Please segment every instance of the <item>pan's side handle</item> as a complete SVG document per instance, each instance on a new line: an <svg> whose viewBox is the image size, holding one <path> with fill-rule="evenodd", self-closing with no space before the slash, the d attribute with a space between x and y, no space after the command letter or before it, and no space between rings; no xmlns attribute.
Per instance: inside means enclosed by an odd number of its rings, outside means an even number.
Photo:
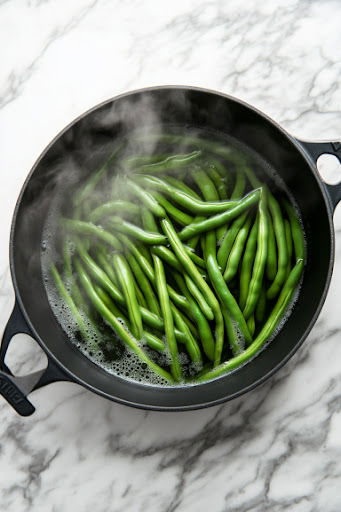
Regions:
<svg viewBox="0 0 341 512"><path fill-rule="evenodd" d="M19 333L24 333L33 337L30 329L25 320L17 302L16 301L11 315L5 328L0 348L0 393L15 410L22 416L29 416L36 410L27 397L32 390L37 389L50 383L62 380L69 380L65 373L54 364L51 359L48 359L48 364L46 368L36 372L23 376L14 376L5 363L5 356L11 340L13 336Z"/></svg>
<svg viewBox="0 0 341 512"><path fill-rule="evenodd" d="M330 142L324 141L306 141L297 139L299 143L316 163L319 156L323 154L329 154L333 155L337 157L341 164L341 141L334 141ZM325 183L325 185L333 207L334 209L341 200L341 181L334 185L329 184Z"/></svg>

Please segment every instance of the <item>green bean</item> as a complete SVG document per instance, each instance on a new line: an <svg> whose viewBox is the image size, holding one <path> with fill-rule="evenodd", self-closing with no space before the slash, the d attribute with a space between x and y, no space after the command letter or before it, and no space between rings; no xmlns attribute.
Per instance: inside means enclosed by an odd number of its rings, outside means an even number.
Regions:
<svg viewBox="0 0 341 512"><path fill-rule="evenodd" d="M236 174L236 179L234 187L232 192L231 197L232 200L239 199L243 196L245 190L246 184L245 174L243 173L241 169L237 169Z"/></svg>
<svg viewBox="0 0 341 512"><path fill-rule="evenodd" d="M107 172L108 166L116 157L119 152L122 148L122 145L119 145L113 152L110 156L99 169L95 172L90 174L88 179L83 186L78 190L74 196L73 202L75 206L78 206L86 200L91 194L105 174Z"/></svg>
<svg viewBox="0 0 341 512"><path fill-rule="evenodd" d="M202 361L201 353L199 348L193 336L191 331L181 315L175 307L171 303L171 309L175 324L178 328L181 331L185 334L186 338L186 348L190 357L193 362L198 362Z"/></svg>
<svg viewBox="0 0 341 512"><path fill-rule="evenodd" d="M70 249L70 240L67 238L63 245L63 252L64 274L66 283L70 290L70 294L76 305L78 307L89 317L89 309L88 305L85 301L78 286L73 274L72 265L72 261Z"/></svg>
<svg viewBox="0 0 341 512"><path fill-rule="evenodd" d="M127 157L121 160L121 164L122 168L126 169L130 169L137 168L145 164L156 163L162 161L172 155L168 153L166 154L149 154L133 156Z"/></svg>
<svg viewBox="0 0 341 512"><path fill-rule="evenodd" d="M228 198L228 194L226 184L223 177L221 175L216 169L218 163L212 163L214 164L209 166L207 171L213 183L218 194L220 200L224 200ZM226 230L226 226L222 225L217 230L217 239L220 240L224 235ZM227 174L226 171L223 167L223 175ZM199 219L202 220L204 219Z"/></svg>
<svg viewBox="0 0 341 512"><path fill-rule="evenodd" d="M226 143L222 144L217 142L190 135L185 136L182 134L149 134L147 135L138 136L136 140L141 141L146 140L150 141L155 139L159 142L174 143L179 143L183 146L192 146L207 150L225 158L230 158L234 155L235 151L232 147L226 147Z"/></svg>
<svg viewBox="0 0 341 512"><path fill-rule="evenodd" d="M137 302L139 307L141 306L147 308L147 303L141 290L135 281L135 289Z"/></svg>
<svg viewBox="0 0 341 512"><path fill-rule="evenodd" d="M96 263L88 253L85 249L83 244L79 240L76 243L77 250L82 260L86 265L88 269L92 275L96 280L111 296L114 300L120 304L125 304L124 298L121 293L119 289L113 284L107 275Z"/></svg>
<svg viewBox="0 0 341 512"><path fill-rule="evenodd" d="M305 253L305 242L302 227L300 222L296 211L292 205L288 201L284 201L284 206L286 210L287 214L289 218L292 236L295 252L295 256L296 260L300 259L304 259Z"/></svg>
<svg viewBox="0 0 341 512"><path fill-rule="evenodd" d="M123 200L115 200L102 204L97 207L90 213L89 218L90 222L95 223L104 217L111 215L114 213L122 213L132 215L138 215L140 210L139 206L131 202Z"/></svg>
<svg viewBox="0 0 341 512"><path fill-rule="evenodd" d="M131 327L131 331L135 338L140 339L142 336L142 320L136 295L133 277L130 268L125 259L121 254L114 254L113 259L114 267L118 277L125 300L128 313L129 320Z"/></svg>
<svg viewBox="0 0 341 512"><path fill-rule="evenodd" d="M90 339L88 326L86 324L75 303L65 287L65 286L55 265L53 263L50 268L51 274L53 278L58 292L69 308L82 336L86 340ZM95 348L96 346L92 340L91 343L92 348Z"/></svg>
<svg viewBox="0 0 341 512"><path fill-rule="evenodd" d="M154 372L169 382L173 381L172 376L165 370L151 360L145 353L132 335L124 327L105 305L94 289L91 282L80 263L76 260L76 265L81 282L90 299L97 310L112 329L121 339L140 359L143 362Z"/></svg>
<svg viewBox="0 0 341 512"><path fill-rule="evenodd" d="M207 303L201 292L196 285L192 279L186 274L185 275L185 279L186 285L190 293L193 297L197 303L199 307L205 316L209 321L214 319L213 311Z"/></svg>
<svg viewBox="0 0 341 512"><path fill-rule="evenodd" d="M206 269L206 265L204 260L199 256L186 244L185 246L184 244L185 249L189 256L192 261L199 267L204 270Z"/></svg>
<svg viewBox="0 0 341 512"><path fill-rule="evenodd" d="M154 191L153 196L159 203L163 207L167 214L173 218L176 222L182 226L185 226L193 221L193 217L180 210L171 203L162 195Z"/></svg>
<svg viewBox="0 0 341 512"><path fill-rule="evenodd" d="M155 216L160 217L165 217L165 211L163 207L158 203L150 193L146 191L133 181L128 179L126 182L126 185L131 192L141 201L146 208L152 212Z"/></svg>
<svg viewBox="0 0 341 512"><path fill-rule="evenodd" d="M139 265L134 256L129 252L126 257L132 271L137 282L140 287L143 294L146 300L146 304L149 310L155 314L160 315L160 310L158 301L151 286L149 281L141 269Z"/></svg>
<svg viewBox="0 0 341 512"><path fill-rule="evenodd" d="M192 321L191 322L190 317L192 317L192 314L190 310L183 312L179 310L178 311L181 316L181 317L186 324L193 336L197 339L198 337L198 331L196 327Z"/></svg>
<svg viewBox="0 0 341 512"><path fill-rule="evenodd" d="M255 314L255 318L257 322L257 323L261 324L264 320L266 309L266 294L264 286L263 285L260 295L256 308Z"/></svg>
<svg viewBox="0 0 341 512"><path fill-rule="evenodd" d="M291 267L292 253L293 247L291 230L290 223L287 219L284 219L285 229L286 241L288 253L288 260L286 272L286 276L290 275Z"/></svg>
<svg viewBox="0 0 341 512"><path fill-rule="evenodd" d="M280 207L276 199L270 194L268 194L268 203L273 222L273 224L278 252L278 266L276 275L274 280L267 292L267 297L272 300L279 292L284 281L285 281L287 268L288 256L286 242L284 223Z"/></svg>
<svg viewBox="0 0 341 512"><path fill-rule="evenodd" d="M274 230L273 225L271 221L270 215L268 212L268 225L269 229L268 244L268 252L266 266L266 271L267 277L270 281L274 281L277 271L277 255L276 242Z"/></svg>
<svg viewBox="0 0 341 512"><path fill-rule="evenodd" d="M248 361L259 352L276 328L292 298L294 292L303 271L304 263L302 259L298 259L283 287L278 299L268 319L251 345L243 352L237 356L223 363L219 366L202 374L196 378L196 382L206 381L220 376Z"/></svg>
<svg viewBox="0 0 341 512"><path fill-rule="evenodd" d="M174 276L180 290L186 298L191 308L192 316L196 323L198 328L199 337L204 351L207 357L212 361L214 360L214 341L211 329L205 317L202 312L193 298L189 293L188 289L183 278L180 274L176 273L175 272Z"/></svg>
<svg viewBox="0 0 341 512"><path fill-rule="evenodd" d="M141 268L151 282L154 278L154 272L153 268L148 260L144 255L141 250L142 246L138 248L126 235L120 234L119 237L122 241L125 247L129 249L134 256L138 263Z"/></svg>
<svg viewBox="0 0 341 512"><path fill-rule="evenodd" d="M205 220L200 222L191 224L182 229L179 236L181 240L187 240L196 235L207 231L212 230L237 217L243 213L258 201L261 193L261 189L257 189L250 193L237 203L238 204L232 208L222 213L212 216ZM218 252L222 249L222 245Z"/></svg>
<svg viewBox="0 0 341 512"><path fill-rule="evenodd" d="M138 245L138 250L141 255L148 261L151 267L152 267L152 256L150 252L150 248L148 246L141 244ZM148 210L144 210L142 211L146 211Z"/></svg>
<svg viewBox="0 0 341 512"><path fill-rule="evenodd" d="M219 196L214 183L205 171L199 168L194 168L192 174L193 179L199 188L206 202L207 201L219 201Z"/></svg>
<svg viewBox="0 0 341 512"><path fill-rule="evenodd" d="M245 307L248 294L249 286L251 280L252 272L257 245L257 237L258 231L259 217L258 214L251 230L246 246L242 262L240 274L240 291L239 304L242 311Z"/></svg>
<svg viewBox="0 0 341 512"><path fill-rule="evenodd" d="M140 310L143 322L150 327L154 329L159 331L164 332L164 321L160 316L156 315L145 308L141 307L140 306ZM187 341L186 335L175 327L174 332L177 340L182 343L185 344Z"/></svg>
<svg viewBox="0 0 341 512"><path fill-rule="evenodd" d="M245 307L243 311L244 317L248 319L255 309L260 295L266 263L268 243L268 219L266 207L266 195L263 193L259 203L259 219L257 241L257 249L250 283Z"/></svg>
<svg viewBox="0 0 341 512"><path fill-rule="evenodd" d="M255 329L255 318L254 314L251 314L248 319L247 322L248 328L251 335L252 336L254 335Z"/></svg>
<svg viewBox="0 0 341 512"><path fill-rule="evenodd" d="M201 199L198 193L182 181L178 179L173 176L167 176L163 178L163 179L166 183L180 190L190 196L196 199L201 200Z"/></svg>
<svg viewBox="0 0 341 512"><path fill-rule="evenodd" d="M207 264L208 273L212 284L222 304L226 307L232 318L237 324L240 331L247 343L251 342L251 337L244 317L235 299L228 288L220 271L216 257L215 248L215 232L211 232L206 235L205 257Z"/></svg>
<svg viewBox="0 0 341 512"><path fill-rule="evenodd" d="M158 172L156 173L166 172L174 169L176 170L187 166L192 163L196 160L201 156L201 151L196 150L191 153L182 155L173 155L166 158L162 161L151 164L147 164L140 167L137 172L147 173L145 172L151 173Z"/></svg>
<svg viewBox="0 0 341 512"><path fill-rule="evenodd" d="M183 182L177 179L172 176L168 176L164 178L166 182L193 197L199 200L201 200L200 196L191 188ZM194 250L199 240L199 235L195 237L194 237L189 240L188 240L187 244L190 248ZM196 216L194 220L194 222L198 222L199 221L204 220L205 217L200 216Z"/></svg>
<svg viewBox="0 0 341 512"><path fill-rule="evenodd" d="M159 234L146 231L139 227L119 217L110 217L110 226L116 230L124 233L129 235L146 244L151 245L155 245L166 244L167 241L165 236Z"/></svg>
<svg viewBox="0 0 341 512"><path fill-rule="evenodd" d="M223 177L221 175L216 168L217 164L215 163L212 164L212 160L211 159L211 164L208 168L208 172L209 176L213 182L218 193L220 199L223 200L227 199L228 195L226 184ZM225 170L224 173L226 172Z"/></svg>
<svg viewBox="0 0 341 512"><path fill-rule="evenodd" d="M170 185L161 179L147 175L141 175L138 180L144 185L170 196L174 202L176 202L188 210L196 214L209 215L216 213L220 213L236 205L238 201L215 201L211 202L199 200L188 194Z"/></svg>
<svg viewBox="0 0 341 512"><path fill-rule="evenodd" d="M173 252L168 249L167 247L161 246L154 246L152 249L152 253L158 256L159 257L170 266L176 270L177 270L182 273L183 269L180 263L175 256Z"/></svg>
<svg viewBox="0 0 341 512"><path fill-rule="evenodd" d="M178 382L181 378L181 367L180 365L177 344L174 332L174 325L172 312L167 288L163 264L159 256L153 255L154 267L155 276L160 305L164 322L166 339L171 358L171 362L170 365L173 378Z"/></svg>
<svg viewBox="0 0 341 512"><path fill-rule="evenodd" d="M122 250L122 246L118 239L113 235L101 227L91 223L87 222L64 218L61 222L62 227L66 228L68 231L84 235L94 236L107 243L111 246L116 250Z"/></svg>
<svg viewBox="0 0 341 512"><path fill-rule="evenodd" d="M99 264L107 275L111 281L114 285L119 286L117 277L113 267L107 258L107 254L104 248L99 246L95 252L95 257Z"/></svg>
<svg viewBox="0 0 341 512"><path fill-rule="evenodd" d="M230 314L227 310L223 304L222 305L221 309L223 315L225 328L229 344L231 349L234 356L240 354L244 347L244 343L241 341L236 328L233 322Z"/></svg>
<svg viewBox="0 0 341 512"><path fill-rule="evenodd" d="M164 352L165 350L165 346L161 339L156 336L156 335L151 333L147 331L143 331L143 338L146 342L149 347L159 352Z"/></svg>
<svg viewBox="0 0 341 512"><path fill-rule="evenodd" d="M223 239L219 244L220 246L217 253L217 258L219 265L224 273L229 255L234 243L235 239L244 223L247 217L247 211L233 220L231 226L227 228L225 237Z"/></svg>
<svg viewBox="0 0 341 512"><path fill-rule="evenodd" d="M249 215L238 233L236 237L232 248L229 255L225 271L223 275L226 282L230 281L234 278L237 273L240 262L242 258L245 245L249 232L252 220L252 217Z"/></svg>
<svg viewBox="0 0 341 512"><path fill-rule="evenodd" d="M102 301L103 301L107 308L111 310L111 311L115 316L119 318L125 323L128 328L129 325L128 320L121 310L117 307L115 303L109 295L102 287L97 284L93 282L92 281L92 285ZM88 277L91 282L91 279L89 275L88 276Z"/></svg>

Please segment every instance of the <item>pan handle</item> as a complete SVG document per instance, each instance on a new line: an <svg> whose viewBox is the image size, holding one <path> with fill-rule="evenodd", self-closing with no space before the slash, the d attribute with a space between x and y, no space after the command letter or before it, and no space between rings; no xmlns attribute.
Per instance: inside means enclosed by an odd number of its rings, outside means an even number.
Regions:
<svg viewBox="0 0 341 512"><path fill-rule="evenodd" d="M19 333L24 333L33 337L32 333L24 318L17 301L16 301L11 315L5 328L0 348L0 393L15 410L22 416L29 416L36 410L27 397L30 392L41 387L53 382L64 380L70 380L62 370L58 368L52 360L48 357L48 364L46 368L36 372L23 376L14 376L5 363L5 356L11 340L13 336Z"/></svg>
<svg viewBox="0 0 341 512"><path fill-rule="evenodd" d="M315 162L317 162L318 157L324 154L330 154L336 156L341 163L341 141L333 141L329 142L325 141L311 141L299 140L297 139L300 144L306 151ZM332 204L334 210L341 199L341 181L334 185L329 184L325 183L326 188Z"/></svg>

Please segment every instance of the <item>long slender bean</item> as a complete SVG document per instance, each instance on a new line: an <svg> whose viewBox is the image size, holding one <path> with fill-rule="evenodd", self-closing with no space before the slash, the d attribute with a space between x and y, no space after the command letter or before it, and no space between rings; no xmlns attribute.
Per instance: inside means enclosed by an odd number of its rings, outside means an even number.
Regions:
<svg viewBox="0 0 341 512"><path fill-rule="evenodd" d="M276 199L270 194L268 194L268 202L269 208L272 218L278 252L278 263L277 272L275 278L267 292L267 297L272 300L279 292L284 281L285 281L287 268L288 256L286 242L284 223L280 207Z"/></svg>
<svg viewBox="0 0 341 512"><path fill-rule="evenodd" d="M186 338L186 342L185 345L192 362L198 362L202 361L200 349L194 338L190 329L177 309L171 303L171 310L174 320L174 322L178 329L184 333Z"/></svg>
<svg viewBox="0 0 341 512"><path fill-rule="evenodd" d="M111 154L109 158L100 166L98 170L93 173L91 173L89 177L83 186L75 193L74 198L74 205L78 206L86 200L92 193L96 187L107 171L109 165L117 156L119 152L122 148L122 145L119 145Z"/></svg>
<svg viewBox="0 0 341 512"><path fill-rule="evenodd" d="M234 278L237 273L240 262L242 258L244 249L247 239L251 225L252 220L252 216L249 215L240 230L236 237L228 259L225 271L223 275L226 282L230 281Z"/></svg>
<svg viewBox="0 0 341 512"><path fill-rule="evenodd" d="M54 280L58 292L69 308L83 338L86 340L90 341L92 348L96 348L97 345L94 343L89 334L89 328L84 320L72 298L68 292L65 286L55 265L53 263L50 268L51 274Z"/></svg>
<svg viewBox="0 0 341 512"><path fill-rule="evenodd" d="M185 274L185 279L186 285L190 293L193 297L197 303L203 313L208 320L213 320L214 316L213 312L209 305L207 303L201 292L195 283L188 275L189 274Z"/></svg>
<svg viewBox="0 0 341 512"><path fill-rule="evenodd" d="M305 242L302 227L300 222L296 211L292 205L286 200L283 203L289 218L292 235L293 241L294 242L295 256L296 260L300 259L304 259L305 253Z"/></svg>
<svg viewBox="0 0 341 512"><path fill-rule="evenodd" d="M179 358L179 356L176 339L174 332L174 324L170 301L167 289L163 264L159 256L153 255L154 266L156 282L162 314L164 321L166 340L169 350L171 358L171 362L170 365L173 378L177 381L181 380L182 373Z"/></svg>
<svg viewBox="0 0 341 512"><path fill-rule="evenodd" d="M266 262L268 243L268 219L266 207L266 195L263 193L259 203L259 219L257 241L257 250L253 269L245 307L243 311L244 316L247 320L255 310L261 291L262 285Z"/></svg>
<svg viewBox="0 0 341 512"><path fill-rule="evenodd" d="M238 332L237 331L236 327L233 322L230 314L227 310L223 303L221 308L224 320L225 329L230 347L234 356L240 354L244 348L244 340L241 340Z"/></svg>
<svg viewBox="0 0 341 512"><path fill-rule="evenodd" d="M116 250L122 250L122 245L116 237L101 227L89 222L80 221L71 219L62 219L61 224L67 231L83 235L94 236L107 243L111 246Z"/></svg>
<svg viewBox="0 0 341 512"><path fill-rule="evenodd" d="M274 281L277 271L277 255L276 242L274 230L273 225L271 221L270 215L268 212L268 226L269 230L268 239L268 249L266 267L266 274L269 281Z"/></svg>
<svg viewBox="0 0 341 512"><path fill-rule="evenodd" d="M259 325L260 324L264 321L264 320L266 309L266 293L265 289L263 285L258 302L256 307L255 314L255 319Z"/></svg>
<svg viewBox="0 0 341 512"><path fill-rule="evenodd" d="M149 173L160 173L169 171L174 169L178 170L179 169L187 166L197 160L201 155L201 150L196 150L191 153L182 155L173 155L166 158L162 161L151 164L146 164L137 169L136 168L136 172Z"/></svg>
<svg viewBox="0 0 341 512"><path fill-rule="evenodd" d="M216 213L220 213L236 205L237 201L213 201L211 202L198 200L192 196L168 184L164 181L158 178L146 175L142 175L135 178L148 187L149 187L170 196L174 202L176 202L188 210L196 214L209 215Z"/></svg>
<svg viewBox="0 0 341 512"><path fill-rule="evenodd" d="M247 242L242 262L240 274L240 280L239 284L240 292L239 300L240 308L243 310L245 307L248 294L249 286L251 280L252 272L257 245L258 226L259 222L259 216L257 215L249 236Z"/></svg>
<svg viewBox="0 0 341 512"><path fill-rule="evenodd" d="M233 208L229 209L222 213L212 216L205 220L200 222L191 224L182 229L179 235L180 239L184 241L196 235L216 228L237 217L243 213L257 202L258 202L261 194L261 189L257 189L246 196L241 200Z"/></svg>
<svg viewBox="0 0 341 512"><path fill-rule="evenodd" d="M155 216L160 217L165 217L165 211L163 207L159 204L151 194L143 189L135 182L131 180L127 180L126 184L128 188L128 190L132 192L143 204L146 208L150 210Z"/></svg>
<svg viewBox="0 0 341 512"><path fill-rule="evenodd" d="M292 236L290 222L286 219L284 219L285 230L286 242L288 254L288 259L286 272L286 276L290 275L291 268L291 264L293 247Z"/></svg>
<svg viewBox="0 0 341 512"><path fill-rule="evenodd" d="M132 215L134 216L139 214L139 206L129 201L123 200L114 200L109 202L102 204L98 206L90 213L89 217L89 221L93 223L97 223L101 218L114 214L119 213L123 213L126 215Z"/></svg>
<svg viewBox="0 0 341 512"><path fill-rule="evenodd" d="M130 268L125 259L121 254L115 254L113 257L113 261L125 300L132 332L135 338L141 339L142 335L142 321L134 285L132 274Z"/></svg>
<svg viewBox="0 0 341 512"><path fill-rule="evenodd" d="M180 274L176 273L175 272L174 276L177 283L181 291L186 298L190 306L192 313L193 318L196 322L201 343L204 351L207 357L212 361L214 360L214 346L215 348L214 340L209 323L196 303L193 298L189 293L188 289L183 278Z"/></svg>
<svg viewBox="0 0 341 512"><path fill-rule="evenodd" d="M230 227L227 228L226 234L221 243L217 252L217 260L221 268L223 273L225 272L226 268L227 261L235 240L248 215L248 212L245 212L235 218L232 223Z"/></svg>
<svg viewBox="0 0 341 512"><path fill-rule="evenodd" d="M123 220L119 217L110 217L110 225L113 229L124 233L129 235L146 244L151 245L165 245L167 242L166 237L160 234L149 232L144 230L138 226L127 221Z"/></svg>
<svg viewBox="0 0 341 512"><path fill-rule="evenodd" d="M193 221L193 217L180 210L167 200L163 195L159 193L154 191L153 196L165 210L169 216L173 218L180 226L185 226Z"/></svg>

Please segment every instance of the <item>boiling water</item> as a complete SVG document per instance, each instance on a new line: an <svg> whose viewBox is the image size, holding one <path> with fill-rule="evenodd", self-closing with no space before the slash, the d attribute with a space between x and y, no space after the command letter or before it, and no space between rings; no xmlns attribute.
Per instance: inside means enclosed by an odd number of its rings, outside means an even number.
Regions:
<svg viewBox="0 0 341 512"><path fill-rule="evenodd" d="M81 313L86 325L86 339L80 336L79 329L65 302L60 297L56 289L49 270L52 263L60 262L58 241L60 236L60 228L58 220L68 207L70 191L61 185L51 204L43 233L41 257L42 270L48 298L51 307L61 326L72 343L87 357L107 371L123 378L154 386L166 386L165 381L149 369L146 364L141 362L135 354L125 347L117 335L104 324L100 334L93 327L87 316ZM285 195L294 204L293 200L283 182L272 167L257 154L231 138L216 132L195 130L195 134L214 141L221 140L234 147L247 156L258 177L268 183L272 190ZM150 349L145 344L144 349L153 360L163 367L168 367L170 359L169 352L159 353ZM299 294L299 286L283 317L266 344L267 346L284 325L290 315ZM199 364L191 363L186 353L180 352L181 364L185 367L187 376L194 376L201 368ZM108 197L108 189L106 185L106 190L97 191L96 195ZM134 153L134 146L128 142L129 152ZM181 148L177 147L174 153L179 155L183 152ZM193 130L186 130L185 135L193 135ZM147 151L154 151L156 146L150 146ZM66 288L70 290L70 283L65 282ZM122 180L116 184L116 188L122 184ZM173 132L179 133L180 129ZM182 383L181 385L192 385Z"/></svg>

